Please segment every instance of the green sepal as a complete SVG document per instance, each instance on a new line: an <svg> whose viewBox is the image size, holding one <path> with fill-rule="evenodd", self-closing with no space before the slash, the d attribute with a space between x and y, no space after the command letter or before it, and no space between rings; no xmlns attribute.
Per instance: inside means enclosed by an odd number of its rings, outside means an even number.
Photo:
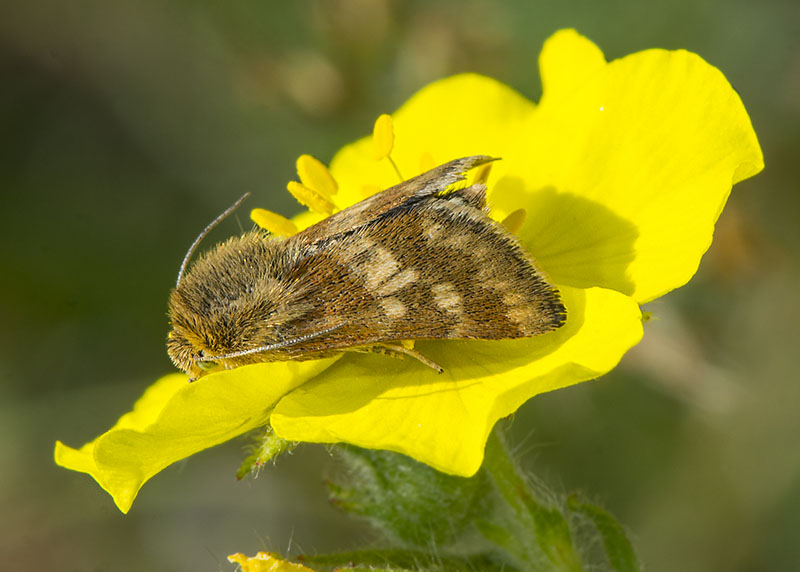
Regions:
<svg viewBox="0 0 800 572"><path fill-rule="evenodd" d="M472 522L489 508L491 502L484 496L489 489L483 473L470 478L447 475L403 455L395 453L346 446L335 448L344 468L344 473L332 479L328 484L332 502L342 510L365 518L386 534L389 539L411 547L447 546L463 538Z"/></svg>
<svg viewBox="0 0 800 572"><path fill-rule="evenodd" d="M250 473L257 473L266 462L275 458L284 451L293 450L298 444L277 436L271 426L268 425L263 428L263 432L258 438L252 449L252 453L242 462L236 473L236 478L240 480Z"/></svg>

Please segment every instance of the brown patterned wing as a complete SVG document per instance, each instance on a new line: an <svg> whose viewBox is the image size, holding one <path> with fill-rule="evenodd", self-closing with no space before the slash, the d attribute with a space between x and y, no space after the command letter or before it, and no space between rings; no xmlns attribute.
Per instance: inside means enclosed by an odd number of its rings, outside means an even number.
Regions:
<svg viewBox="0 0 800 572"><path fill-rule="evenodd" d="M519 244L516 238L474 205L481 204L483 195L475 190L481 184L442 196L433 195L389 209L375 219L352 230L329 237L310 246L311 251L295 269L293 278L299 292L307 292L309 313L285 325L284 338L295 338L334 328L329 332L287 349L294 354L368 345L392 340L446 339L500 339L532 336L558 328L565 321L565 311L558 292Z"/></svg>

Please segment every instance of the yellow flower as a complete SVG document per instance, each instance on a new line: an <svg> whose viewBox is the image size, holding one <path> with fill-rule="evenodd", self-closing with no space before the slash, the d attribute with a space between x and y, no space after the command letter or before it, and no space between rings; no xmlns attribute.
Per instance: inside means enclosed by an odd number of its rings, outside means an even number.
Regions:
<svg viewBox="0 0 800 572"><path fill-rule="evenodd" d="M242 553L238 553L228 556L228 562L239 564L242 572L313 572L313 570L303 565L286 561L282 559L273 553L265 552L258 552L256 556L248 557Z"/></svg>
<svg viewBox="0 0 800 572"><path fill-rule="evenodd" d="M419 351L446 369L441 375L413 360L397 360L377 355L352 354L317 362L259 364L208 375L190 385L177 373L159 380L115 427L78 451L57 442L56 463L91 474L126 513L143 482L171 463L269 421L278 437L304 442L343 442L404 453L450 474L471 475L480 467L487 436L497 420L511 413L534 395L597 377L612 369L642 335L640 305L686 283L696 271L732 185L763 169L762 153L742 102L721 73L696 55L683 51L647 50L607 63L597 46L568 29L548 39L539 59L544 92L538 106L499 82L477 75L460 75L433 83L416 94L392 116L391 156L376 160L376 145L369 137L343 148L332 160L330 171L339 191L334 195L313 188L332 204L324 210L343 208L362 199L366 190L396 185L398 169L407 178L456 157L481 154L504 158L494 164L489 180L492 216L500 220L522 207L528 214L518 236L561 292L567 311L567 325L551 333L525 340L418 342ZM293 219L299 229L322 219L322 214L308 212Z"/></svg>

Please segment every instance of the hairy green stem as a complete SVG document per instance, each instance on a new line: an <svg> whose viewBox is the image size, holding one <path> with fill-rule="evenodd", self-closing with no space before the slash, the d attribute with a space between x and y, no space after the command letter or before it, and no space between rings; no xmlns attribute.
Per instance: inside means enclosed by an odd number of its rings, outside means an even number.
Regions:
<svg viewBox="0 0 800 572"><path fill-rule="evenodd" d="M555 504L537 496L531 484L523 478L511 457L504 441L495 429L489 437L483 467L507 508L508 521L501 524L496 522L491 524L484 522L478 525L486 538L498 546L509 555L519 569L524 570L578 572L583 570L582 562L574 544L568 523L561 511Z"/></svg>

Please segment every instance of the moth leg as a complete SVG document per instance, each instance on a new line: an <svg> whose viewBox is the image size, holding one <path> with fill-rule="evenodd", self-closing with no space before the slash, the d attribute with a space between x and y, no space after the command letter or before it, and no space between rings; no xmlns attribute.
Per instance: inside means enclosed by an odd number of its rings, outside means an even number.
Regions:
<svg viewBox="0 0 800 572"><path fill-rule="evenodd" d="M443 373L444 369L442 367L425 356L412 348L407 347L401 343L381 343L376 346L376 348L383 348L388 354L397 356L406 355L416 359L425 365L435 370L439 373Z"/></svg>

